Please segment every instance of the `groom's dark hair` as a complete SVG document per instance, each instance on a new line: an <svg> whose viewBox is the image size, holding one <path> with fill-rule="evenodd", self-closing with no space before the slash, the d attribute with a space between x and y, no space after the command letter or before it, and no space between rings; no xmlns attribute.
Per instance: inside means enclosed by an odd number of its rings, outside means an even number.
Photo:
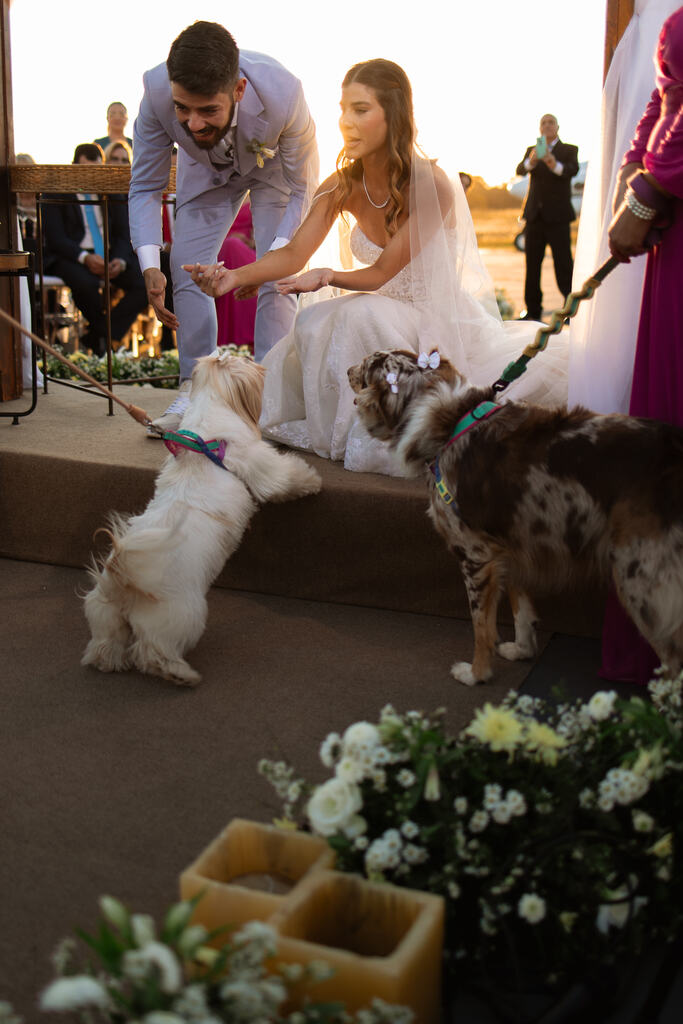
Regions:
<svg viewBox="0 0 683 1024"><path fill-rule="evenodd" d="M189 92L208 96L227 91L235 84L239 76L239 51L231 34L221 24L205 21L197 21L183 31L173 42L166 63L170 81L178 84Z"/></svg>

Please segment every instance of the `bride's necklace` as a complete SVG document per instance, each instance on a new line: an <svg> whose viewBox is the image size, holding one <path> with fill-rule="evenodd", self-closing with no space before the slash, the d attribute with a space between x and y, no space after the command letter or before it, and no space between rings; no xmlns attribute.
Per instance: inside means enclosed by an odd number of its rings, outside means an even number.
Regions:
<svg viewBox="0 0 683 1024"><path fill-rule="evenodd" d="M364 170L363 169L362 181L365 193L367 198L369 202L374 208L379 209L383 209L388 204L390 196L388 195L384 202L380 203L375 203L370 196L367 187L366 183Z"/></svg>

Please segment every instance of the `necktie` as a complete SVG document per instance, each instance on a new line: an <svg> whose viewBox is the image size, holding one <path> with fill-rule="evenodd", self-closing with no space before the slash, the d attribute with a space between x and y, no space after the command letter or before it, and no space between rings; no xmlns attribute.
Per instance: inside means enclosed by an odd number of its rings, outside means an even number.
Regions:
<svg viewBox="0 0 683 1024"><path fill-rule="evenodd" d="M95 253L101 256L104 254L104 249L102 235L95 216L94 206L90 205L85 205L85 214L87 223L91 234ZM87 198L94 198L90 196Z"/></svg>

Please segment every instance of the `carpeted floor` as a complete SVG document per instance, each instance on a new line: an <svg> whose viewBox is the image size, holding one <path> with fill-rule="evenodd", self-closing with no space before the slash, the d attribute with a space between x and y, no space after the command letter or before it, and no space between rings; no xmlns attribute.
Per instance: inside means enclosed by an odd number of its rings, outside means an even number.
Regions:
<svg viewBox="0 0 683 1024"><path fill-rule="evenodd" d="M87 582L82 570L1 559L2 599L0 642L3 653L0 728L1 821L0 962L4 967L0 998L9 998L30 1024L38 1019L34 997L50 976L49 956L59 939L78 925L91 928L97 915L97 899L103 892L117 895L135 909L157 915L177 896L177 875L235 815L267 821L279 811L269 786L257 774L256 763L261 756L280 756L293 761L307 777L323 777L316 751L327 733L364 718L374 719L387 701L402 709L447 707L450 728L462 727L484 699L498 700L528 675L530 663L500 663L497 683L468 690L449 677L450 662L471 655L471 627L466 621L212 589L207 631L189 661L205 676L201 687L190 692L134 672L106 676L78 664L88 634L77 593Z"/></svg>
<svg viewBox="0 0 683 1024"><path fill-rule="evenodd" d="M446 707L450 729L459 730L485 700L497 701L513 686L548 697L559 680L581 697L602 686L596 672L602 595L593 588L539 604L545 631L535 663L497 663L497 682L469 690L451 680L450 663L471 657L472 631L458 568L426 520L424 486L419 482L345 472L339 465L307 455L323 475L323 492L311 499L262 509L210 595L208 628L189 661L205 676L200 688L190 692L134 672L105 676L78 664L88 632L77 593L88 584L84 570L94 533L111 509L132 512L144 507L165 452L123 413L108 418L103 400L51 386L50 395L41 395L36 412L16 426L0 422L0 651L0 908L0 999L9 998L28 1024L38 1024L35 996L51 976L49 957L59 939L96 922L98 896L111 892L136 910L158 916L177 895L178 874L235 815L267 821L280 810L255 767L261 756L289 758L308 778L323 778L317 748L326 735L362 718L374 719L387 701L401 709ZM125 395L155 415L166 406L169 394L150 391Z"/></svg>

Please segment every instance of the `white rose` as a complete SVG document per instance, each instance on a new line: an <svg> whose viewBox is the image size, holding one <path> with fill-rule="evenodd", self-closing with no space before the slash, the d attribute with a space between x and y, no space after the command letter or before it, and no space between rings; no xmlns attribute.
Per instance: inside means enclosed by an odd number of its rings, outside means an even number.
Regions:
<svg viewBox="0 0 683 1024"><path fill-rule="evenodd" d="M324 836L330 836L343 829L362 807L362 798L360 790L357 785L334 778L323 784L315 790L307 805L307 815L314 833Z"/></svg>
<svg viewBox="0 0 683 1024"><path fill-rule="evenodd" d="M617 695L615 691L597 691L592 697L585 707L589 715L593 720L598 721L604 720L608 718L613 710Z"/></svg>
<svg viewBox="0 0 683 1024"><path fill-rule="evenodd" d="M353 783L361 781L364 776L364 769L362 764L350 755L344 755L336 765L335 772L337 779L347 783Z"/></svg>
<svg viewBox="0 0 683 1024"><path fill-rule="evenodd" d="M541 921L545 917L546 911L546 907L545 900L541 897L534 893L526 893L520 899L518 903L518 915L531 924L535 924Z"/></svg>
<svg viewBox="0 0 683 1024"><path fill-rule="evenodd" d="M342 739L342 743L344 752L353 753L365 752L370 751L381 744L381 738L378 729L372 724L365 722L359 722L350 726L345 732Z"/></svg>
<svg viewBox="0 0 683 1024"><path fill-rule="evenodd" d="M357 838L365 833L368 827L366 819L359 815L354 815L345 825L343 830L346 837L352 840Z"/></svg>
<svg viewBox="0 0 683 1024"><path fill-rule="evenodd" d="M108 994L102 985L90 976L79 975L60 978L53 982L45 989L40 998L40 1008L45 1011L54 1011L58 1012L75 1011L88 1007L94 1007L107 1008L109 1001Z"/></svg>

